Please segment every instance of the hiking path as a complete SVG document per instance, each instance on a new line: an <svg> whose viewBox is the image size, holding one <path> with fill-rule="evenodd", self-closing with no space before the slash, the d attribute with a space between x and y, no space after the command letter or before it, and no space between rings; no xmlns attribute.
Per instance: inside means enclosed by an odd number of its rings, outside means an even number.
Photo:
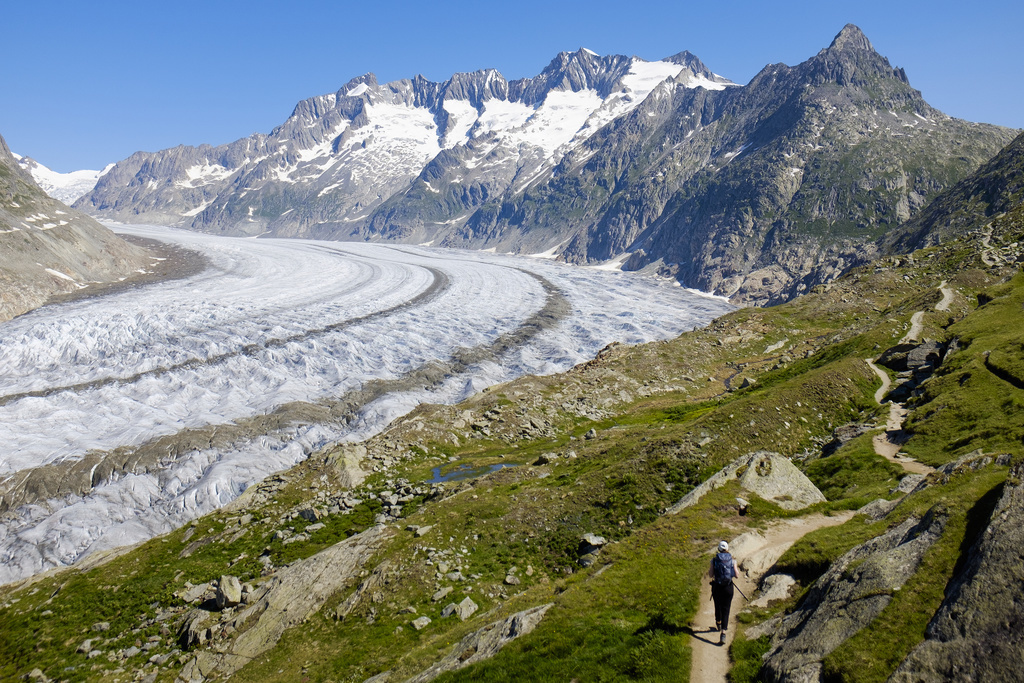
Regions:
<svg viewBox="0 0 1024 683"><path fill-rule="evenodd" d="M734 582L738 589L735 594L730 615L726 646L719 643L720 634L715 628L715 618L709 579L702 579L698 611L691 629L692 666L690 680L695 683L724 682L730 667L728 645L735 633L737 615L749 601L741 595L753 596L760 580L777 560L798 540L811 531L844 523L854 516L853 510L830 516L816 514L801 518L781 520L762 532L746 533L730 542L731 549L740 568L740 575ZM711 556L707 561L710 568Z"/></svg>

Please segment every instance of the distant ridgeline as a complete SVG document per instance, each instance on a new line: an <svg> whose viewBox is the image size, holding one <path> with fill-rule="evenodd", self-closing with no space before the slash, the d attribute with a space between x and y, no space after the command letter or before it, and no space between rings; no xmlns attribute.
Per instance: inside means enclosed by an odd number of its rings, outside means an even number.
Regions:
<svg viewBox="0 0 1024 683"><path fill-rule="evenodd" d="M352 80L336 92L301 101L287 121L267 135L257 134L223 146L178 147L154 153L139 152L115 165L76 206L103 218L177 225L215 233L392 241L526 253L547 252L574 264L620 259L628 270L647 268L678 278L683 284L758 305L787 300L878 252L874 241L916 214L931 199L972 172L1012 139L1014 130L952 119L928 105L855 26L847 25L828 48L796 67L770 63L745 87L728 82L687 51L656 62L589 52L561 53L535 78L508 81L493 70L456 75L441 84L419 77L380 85L371 73Z"/></svg>

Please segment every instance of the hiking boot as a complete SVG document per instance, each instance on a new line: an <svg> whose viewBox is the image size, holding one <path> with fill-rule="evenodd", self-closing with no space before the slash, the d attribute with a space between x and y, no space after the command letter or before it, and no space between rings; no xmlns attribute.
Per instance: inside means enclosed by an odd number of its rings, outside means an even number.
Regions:
<svg viewBox="0 0 1024 683"><path fill-rule="evenodd" d="M721 631L722 629L722 627L720 622L716 622L714 629L714 631Z"/></svg>
<svg viewBox="0 0 1024 683"><path fill-rule="evenodd" d="M722 629L720 636L719 644L724 645L726 642L726 631Z"/></svg>

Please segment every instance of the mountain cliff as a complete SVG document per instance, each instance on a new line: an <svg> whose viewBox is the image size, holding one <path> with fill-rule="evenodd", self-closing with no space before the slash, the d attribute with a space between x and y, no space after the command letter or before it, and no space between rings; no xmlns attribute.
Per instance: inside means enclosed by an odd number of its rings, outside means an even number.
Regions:
<svg viewBox="0 0 1024 683"><path fill-rule="evenodd" d="M963 235L973 230L989 230L992 220L1019 206L1024 199L1024 133L973 174L945 192L911 220L882 240L883 247L892 251L905 251L937 244L944 240Z"/></svg>
<svg viewBox="0 0 1024 683"><path fill-rule="evenodd" d="M0 137L0 322L42 305L53 295L79 291L97 284L125 278L149 263L145 250L127 243L91 218L46 195L22 166Z"/></svg>
<svg viewBox="0 0 1024 683"><path fill-rule="evenodd" d="M336 92L300 102L282 127L221 146L179 147L151 154L140 152L114 166L76 206L95 214L121 220L174 224L211 232L365 240L385 240L552 255L577 264L619 259L629 269L654 268L692 286L758 305L788 299L874 253L873 242L979 166L1012 138L1013 130L955 120L930 107L856 27L849 25L822 51L797 67L769 64L747 86L732 85L687 51L656 62L620 56L599 56L587 50L559 54L537 77L508 81L493 69L456 75L442 84L420 77L380 85L371 73L350 81Z"/></svg>

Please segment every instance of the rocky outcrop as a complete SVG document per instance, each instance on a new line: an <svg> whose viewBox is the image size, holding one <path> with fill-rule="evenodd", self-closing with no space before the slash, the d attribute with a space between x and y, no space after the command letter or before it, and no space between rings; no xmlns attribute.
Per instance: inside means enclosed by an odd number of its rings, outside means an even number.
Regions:
<svg viewBox="0 0 1024 683"><path fill-rule="evenodd" d="M969 552L966 565L948 588L945 599L927 629L926 640L911 652L890 679L898 683L983 680L1002 681L1022 680L1021 655L1024 650L1024 597L1021 590L1024 570L1024 462L1012 469L986 529Z"/></svg>
<svg viewBox="0 0 1024 683"><path fill-rule="evenodd" d="M773 630L772 649L765 655L763 673L766 680L778 683L820 681L823 659L857 632L871 623L891 601L893 594L915 573L928 549L940 538L947 519L943 514L932 511L922 519L909 518L883 535L868 541L840 557L813 585L797 610L783 618Z"/></svg>
<svg viewBox="0 0 1024 683"><path fill-rule="evenodd" d="M442 659L426 670L409 679L406 683L426 683L446 672L461 669L494 656L499 651L510 642L534 630L553 603L549 603L516 613L504 619L496 621L466 636Z"/></svg>
<svg viewBox="0 0 1024 683"><path fill-rule="evenodd" d="M704 495L737 478L743 488L788 510L798 510L819 502L825 502L825 497L803 473L784 456L766 451L760 451L740 457L691 491L678 502L667 510L667 514L675 514L697 503Z"/></svg>
<svg viewBox="0 0 1024 683"><path fill-rule="evenodd" d="M191 683L204 680L215 672L221 676L229 675L275 645L285 631L298 625L320 609L329 598L359 576L369 558L380 549L393 532L383 525L376 526L279 571L247 599L248 605L244 610L210 627L203 616L194 612L186 622L185 631L178 631L183 642L204 642L202 634L207 628L210 635L229 634L244 627L244 632L237 638L220 643L217 652L201 652L183 668L178 680Z"/></svg>
<svg viewBox="0 0 1024 683"><path fill-rule="evenodd" d="M21 168L4 141L0 137L0 322L42 305L55 295L82 291L100 284L124 278L151 263L145 250L129 244L89 217L47 196L35 183L30 175Z"/></svg>

